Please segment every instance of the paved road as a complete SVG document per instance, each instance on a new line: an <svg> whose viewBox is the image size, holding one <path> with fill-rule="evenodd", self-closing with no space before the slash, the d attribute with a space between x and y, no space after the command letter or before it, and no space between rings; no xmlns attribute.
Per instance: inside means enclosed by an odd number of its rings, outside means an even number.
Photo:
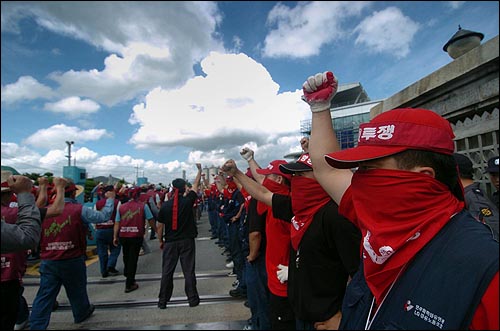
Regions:
<svg viewBox="0 0 500 331"><path fill-rule="evenodd" d="M189 308L184 291L184 281L179 262L175 274L173 298L166 311L158 309L157 304L161 273L161 251L157 240L148 241L152 248L152 253L140 256L137 275L138 290L124 294L125 280L122 274L123 264L121 254L117 265L120 275L106 278L101 278L97 256L90 256L87 262L88 291L91 302L96 305L96 310L91 318L80 324L74 324L66 293L63 287L58 297L60 308L52 313L49 330L96 329L121 330L125 329L184 330L202 329L207 330L242 329L250 317L250 310L244 306L244 300L231 298L228 293L235 278L228 276L229 269L225 267L226 257L221 254L221 249L210 240L208 218L205 212L198 224L199 233L196 243L196 269L198 290L201 300L201 305ZM37 264L29 269L25 278L25 296L30 307L38 289Z"/></svg>

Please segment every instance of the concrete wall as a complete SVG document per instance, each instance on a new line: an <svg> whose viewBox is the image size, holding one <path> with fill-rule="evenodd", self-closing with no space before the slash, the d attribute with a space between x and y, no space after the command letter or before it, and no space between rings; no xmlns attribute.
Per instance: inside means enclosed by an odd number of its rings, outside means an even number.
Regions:
<svg viewBox="0 0 500 331"><path fill-rule="evenodd" d="M499 36L496 36L446 65L381 102L370 110L371 117L391 109L407 107L431 109L450 121L454 130L456 151L469 156L473 162L475 171L475 179L481 182L481 186L490 194L492 189L488 176L482 173L487 161L491 156L499 155Z"/></svg>

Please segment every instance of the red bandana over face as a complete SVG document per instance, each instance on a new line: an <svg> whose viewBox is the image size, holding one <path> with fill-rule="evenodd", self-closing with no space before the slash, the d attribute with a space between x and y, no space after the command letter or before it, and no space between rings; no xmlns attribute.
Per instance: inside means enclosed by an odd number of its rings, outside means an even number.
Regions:
<svg viewBox="0 0 500 331"><path fill-rule="evenodd" d="M351 184L353 211L339 211L346 216L355 213L356 219L352 219L362 232L363 240L363 257L365 278L370 289L379 304L402 268L433 238L450 219L453 215L464 209L464 203L460 201L452 194L447 186L428 175L409 171L395 170L375 169L373 170L358 170L353 176Z"/></svg>
<svg viewBox="0 0 500 331"><path fill-rule="evenodd" d="M294 215L292 220L291 235L291 240L292 246L296 252L297 251L301 240L304 234L307 230L312 221L314 216L318 210L328 203L331 199L327 193L315 179L299 176L292 176L291 188L292 208Z"/></svg>

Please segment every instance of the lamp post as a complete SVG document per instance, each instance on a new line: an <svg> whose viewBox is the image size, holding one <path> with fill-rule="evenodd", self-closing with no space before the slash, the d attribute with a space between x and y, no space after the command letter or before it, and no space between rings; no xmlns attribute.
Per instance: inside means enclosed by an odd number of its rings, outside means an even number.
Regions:
<svg viewBox="0 0 500 331"><path fill-rule="evenodd" d="M66 143L68 146L68 155L66 156L68 159L68 166L71 166L71 145L75 144L74 143L74 141L66 141Z"/></svg>
<svg viewBox="0 0 500 331"><path fill-rule="evenodd" d="M472 49L480 45L481 42L484 37L484 34L477 32L462 29L459 24L459 29L443 47L443 51L447 52L454 60Z"/></svg>

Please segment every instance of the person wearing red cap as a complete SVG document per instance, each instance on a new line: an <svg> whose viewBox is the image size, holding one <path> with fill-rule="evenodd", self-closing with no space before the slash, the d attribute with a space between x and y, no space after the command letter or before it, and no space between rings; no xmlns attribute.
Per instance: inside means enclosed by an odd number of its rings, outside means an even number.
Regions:
<svg viewBox="0 0 500 331"><path fill-rule="evenodd" d="M81 323L92 315L95 308L89 301L87 290L87 277L85 261L87 244L86 239L87 226L91 223L99 223L107 221L112 214L115 194L111 192L106 192L107 203L101 212L79 204L75 197L83 192L83 187L75 184L68 178L65 190L65 203L63 211L59 216L46 218L42 224L40 278L40 286L33 303L30 319L30 328L38 330L45 330L49 323L53 305L58 295L62 285L65 289L72 308L74 323Z"/></svg>
<svg viewBox="0 0 500 331"><path fill-rule="evenodd" d="M348 279L356 273L360 259L360 232L352 223L338 214L338 207L315 179L309 154L304 152L295 162L278 164L280 171L291 176L291 196L263 191L247 180L243 179L255 198L271 206L273 215L292 224L290 235L291 246L289 263L278 266L277 277L282 282L288 282L288 297L295 315L297 329L336 329L340 321L340 310ZM229 161L224 165L230 169L235 165ZM236 172L238 179L242 176Z"/></svg>
<svg viewBox="0 0 500 331"><path fill-rule="evenodd" d="M266 254L265 259L268 287L270 292L269 307L269 321L273 330L286 330L295 329L295 318L293 310L288 299L288 283L280 280L276 275L280 267L284 268L289 265L290 249L290 223L278 218L274 216L271 207L272 205L270 201L264 200L252 188L257 187L268 192L272 195L274 193L286 196L290 195L290 183L291 175L283 173L278 165L288 163L284 160L272 160L266 168L261 168L254 158L254 151L245 146L240 152L241 156L248 162L254 180L250 179L247 175L237 169L235 163L233 167L228 167L228 162L225 163L222 170L229 175L236 177L248 193L254 198L258 200L257 205L257 213L261 215L267 212L265 230L267 238L266 245Z"/></svg>
<svg viewBox="0 0 500 331"><path fill-rule="evenodd" d="M200 300L196 285L195 262L196 251L195 240L198 234L197 226L192 209L197 197L197 193L201 177L201 163L196 163L197 173L191 189L186 193L187 184L184 179L178 178L172 181L173 191L173 197L166 202L162 204L158 216L158 236L162 253L162 274L159 295L158 308L163 309L167 309L167 304L170 300L173 292L173 275L179 259L180 259L185 281L184 287L190 308L191 307L199 306Z"/></svg>
<svg viewBox="0 0 500 331"><path fill-rule="evenodd" d="M489 228L475 219L464 207L463 189L459 182L456 164L453 158L454 148L454 134L449 122L434 111L416 108L401 108L383 112L360 126L357 146L341 151L332 126L330 104L339 84L331 71L309 76L303 85L303 100L309 104L312 114L312 128L309 149L316 178L329 194L339 205L339 211L361 230L363 259L358 273L354 276L347 289L342 308L341 329L385 329L389 328L408 329L499 329L499 243L495 241Z"/></svg>

